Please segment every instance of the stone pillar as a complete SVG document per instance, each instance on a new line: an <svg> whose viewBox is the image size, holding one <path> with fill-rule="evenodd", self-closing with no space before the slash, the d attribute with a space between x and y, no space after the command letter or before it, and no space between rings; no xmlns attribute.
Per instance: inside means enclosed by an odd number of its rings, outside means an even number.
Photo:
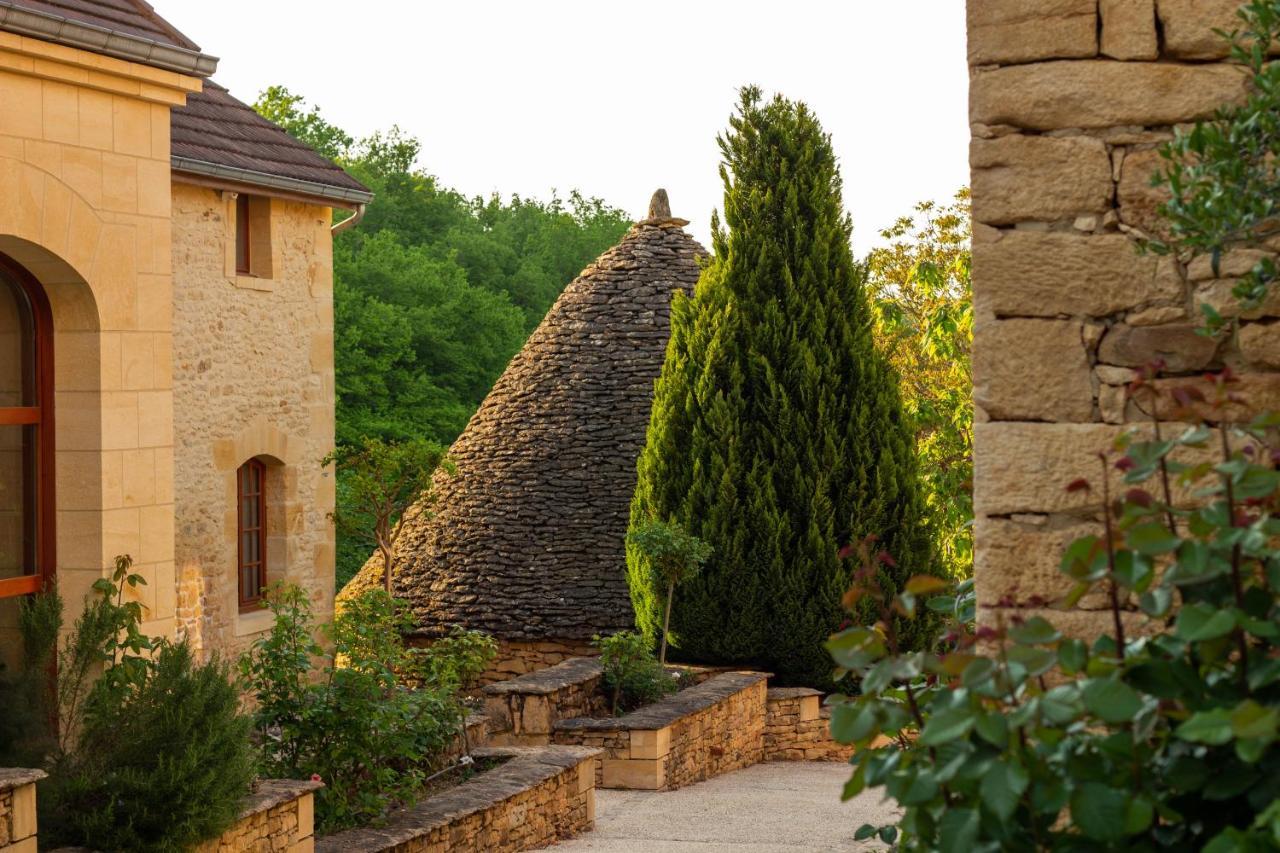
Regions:
<svg viewBox="0 0 1280 853"><path fill-rule="evenodd" d="M37 853L36 782L47 776L42 770L11 768L0 768L0 853Z"/></svg>
<svg viewBox="0 0 1280 853"><path fill-rule="evenodd" d="M974 341L976 572L981 621L990 623L1001 610L1035 611L1067 590L1056 566L1069 540L1098 530L1097 494L1065 492L1066 483L1083 476L1096 483L1102 474L1096 455L1127 425L1147 419L1125 400L1124 387L1138 367L1163 357L1170 372L1190 375L1226 364L1252 374L1245 385L1260 406L1280 406L1277 376L1259 371L1280 368L1280 328L1266 325L1267 317L1280 317L1280 299L1243 330L1239 342L1219 345L1194 333L1202 300L1229 308L1230 277L1241 271L1228 259L1216 281L1206 263L1190 266L1136 253L1136 241L1161 227L1155 211L1162 197L1149 185L1160 147L1177 128L1212 116L1218 106L1245 96L1245 72L1224 61L1228 48L1212 29L1236 29L1236 0L968 0L972 190L974 222L973 277L976 316ZM1062 627L1090 635L1101 622L1091 614L1044 612ZM1103 601L1082 603L1101 610Z"/></svg>

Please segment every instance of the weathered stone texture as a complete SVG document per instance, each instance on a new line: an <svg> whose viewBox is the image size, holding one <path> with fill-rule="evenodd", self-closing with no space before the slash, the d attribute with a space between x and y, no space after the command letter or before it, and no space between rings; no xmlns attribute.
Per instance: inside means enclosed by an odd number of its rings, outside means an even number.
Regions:
<svg viewBox="0 0 1280 853"><path fill-rule="evenodd" d="M1198 334L1197 327L1186 324L1134 327L1122 324L1112 327L1103 338L1098 353L1098 360L1105 364L1139 368L1160 360L1168 371L1177 372L1197 371L1208 367L1214 360L1218 347L1215 339Z"/></svg>
<svg viewBox="0 0 1280 853"><path fill-rule="evenodd" d="M1082 61L1060 61L1004 67L979 73L973 77L970 95L971 121L987 125L1005 125L1042 131L1072 128L1102 128L1120 125L1169 125L1209 118L1224 104L1241 99L1245 93L1245 77L1240 68L1224 65L1182 65L1163 63L1086 60Z"/></svg>
<svg viewBox="0 0 1280 853"><path fill-rule="evenodd" d="M317 782L286 780L265 780L260 782L242 812L241 819L220 836L198 846L193 853L241 853L248 850L257 853L294 853L301 850L309 850L314 842L314 791L322 786Z"/></svg>
<svg viewBox="0 0 1280 853"><path fill-rule="evenodd" d="M1168 201L1168 195L1160 188L1152 186L1152 177L1163 165L1157 150L1141 150L1128 153L1124 159L1117 188L1117 197L1120 220L1151 235L1161 234L1164 230L1158 207Z"/></svg>
<svg viewBox="0 0 1280 853"><path fill-rule="evenodd" d="M1272 323L1250 323L1242 326L1237 334L1241 354L1250 365L1271 369L1280 369L1280 324Z"/></svg>
<svg viewBox="0 0 1280 853"><path fill-rule="evenodd" d="M399 542L395 591L411 603L419 634L436 637L455 624L488 631L505 641L578 641L634 626L625 576L625 535L638 458L648 424L653 386L663 363L669 332L669 303L676 290L690 291L698 278L698 259L705 251L681 229L682 219L642 221L570 284L507 368L450 451L457 474L438 476L432 513L410 518ZM376 557L344 591L344 596L380 582L381 568Z"/></svg>
<svg viewBox="0 0 1280 853"><path fill-rule="evenodd" d="M979 323L973 354L974 402L994 420L1089 421L1092 416L1091 372L1080 321L1033 319L1011 319Z"/></svg>
<svg viewBox="0 0 1280 853"><path fill-rule="evenodd" d="M653 790L670 790L761 762L763 757L766 716L767 674L751 672L724 672L622 717L567 719L556 724L553 738L556 743L580 744L603 749L597 785L608 788L620 787Z"/></svg>
<svg viewBox="0 0 1280 853"><path fill-rule="evenodd" d="M1170 264L1150 255L1139 255L1133 241L1120 234L1081 236L1067 233L1019 231L997 232L993 239L973 241L973 275L983 283L975 298L980 305L998 316L1034 316L1051 317L1063 314L1077 316L1101 317L1150 302L1182 299L1182 284Z"/></svg>
<svg viewBox="0 0 1280 853"><path fill-rule="evenodd" d="M568 745L522 749L496 747L472 751L477 760L505 759L505 763L411 807L392 812L382 827L345 831L320 839L315 845L315 853L347 853L351 851L410 853L510 853L543 848L591 829L594 823L595 766L598 751Z"/></svg>
<svg viewBox="0 0 1280 853"><path fill-rule="evenodd" d="M973 65L1014 63L1055 58L1078 58L1095 56L1098 48L1097 29L1097 0L1040 0L1032 4L1021 0L972 0L967 5L969 37L968 50L969 62Z"/></svg>
<svg viewBox="0 0 1280 853"><path fill-rule="evenodd" d="M1158 57L1159 49L1156 26L1155 0L1100 0L1099 11L1101 18L1101 53L1108 57L1124 60L1152 60Z"/></svg>
<svg viewBox="0 0 1280 853"><path fill-rule="evenodd" d="M317 462L334 447L333 350L330 209L279 200L270 201L272 276L244 287L226 266L230 203L212 189L175 183L173 190L174 271L173 318L174 437L182 451L173 462L177 566L178 618L181 630L200 648L234 656L270 625L269 613L239 614L236 574L236 471L247 460L260 456L267 464L267 582L288 580L308 590L316 617L325 622L333 610L334 534L328 515L334 506L334 481Z"/></svg>
<svg viewBox="0 0 1280 853"><path fill-rule="evenodd" d="M809 688L769 688L767 695L767 714L764 741L764 761L848 761L853 753L853 747L836 742L830 732L830 708L822 705L822 693Z"/></svg>
<svg viewBox="0 0 1280 853"><path fill-rule="evenodd" d="M1089 138L1058 138L1014 135L991 139L974 139L970 151L973 191L973 215L977 222L992 225L1005 225L1023 221L1052 221L1092 213L1103 213L1110 209L1113 192L1110 160L1105 143Z"/></svg>
<svg viewBox="0 0 1280 853"><path fill-rule="evenodd" d="M981 607L1043 605L1058 599L1069 591L1072 582L1058 570L1062 554L1071 542L1078 538L1099 533L1100 524L1076 517L1033 515L1009 519L980 516L975 519L975 535L985 543L982 582L974 589ZM1096 598L1081 602L1087 607L1097 603Z"/></svg>
<svg viewBox="0 0 1280 853"><path fill-rule="evenodd" d="M485 713L490 722L493 743L497 745L544 745L549 743L555 723L562 719L604 715L608 707L600 688L603 671L599 658L579 657L520 677L487 685L482 691L485 697Z"/></svg>
<svg viewBox="0 0 1280 853"><path fill-rule="evenodd" d="M1225 58L1229 52L1229 46L1214 30L1229 32L1240 29L1242 24L1237 12L1244 0L1157 0L1158 13L1163 32L1165 53L1171 58L1200 60Z"/></svg>
<svg viewBox="0 0 1280 853"><path fill-rule="evenodd" d="M0 768L0 850L4 853L35 853L37 846L36 782L46 777L44 771L24 768Z"/></svg>

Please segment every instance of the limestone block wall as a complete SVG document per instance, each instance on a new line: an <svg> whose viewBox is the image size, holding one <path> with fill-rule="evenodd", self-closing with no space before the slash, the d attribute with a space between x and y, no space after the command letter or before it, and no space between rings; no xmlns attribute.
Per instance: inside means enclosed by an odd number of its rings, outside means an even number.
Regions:
<svg viewBox="0 0 1280 853"><path fill-rule="evenodd" d="M1217 107L1245 95L1243 70L1224 61L1228 48L1212 29L1235 30L1237 0L968 0L971 155L974 224L973 279L977 317L974 342L976 571L981 620L992 621L1001 610L1036 610L1065 590L1056 568L1063 548L1073 537L1097 531L1096 496L1063 490L1076 477L1100 478L1096 456L1126 424L1144 424L1148 416L1125 401L1124 387L1139 367L1160 358L1172 375L1191 375L1227 364L1250 374L1244 387L1256 407L1280 405L1280 325L1280 300L1251 317L1238 339L1219 344L1195 334L1199 301L1209 301L1230 313L1229 291L1241 262L1228 260L1216 280L1206 263L1184 265L1135 252L1135 239L1159 228L1156 208L1162 198L1149 186L1159 147L1179 127L1211 116ZM1043 613L1070 630L1093 634L1097 621L1088 614Z"/></svg>
<svg viewBox="0 0 1280 853"><path fill-rule="evenodd" d="M847 761L852 756L853 748L835 741L830 732L830 711L821 705L822 693L809 688L769 688L767 695L767 712L764 739L764 760L829 761Z"/></svg>
<svg viewBox="0 0 1280 853"><path fill-rule="evenodd" d="M321 787L320 783L290 780L263 780L242 811L241 819L217 839L213 839L197 847L195 853L240 853L244 851L259 851L263 853L310 853L314 848L314 790Z"/></svg>
<svg viewBox="0 0 1280 853"><path fill-rule="evenodd" d="M550 743L555 723L562 719L603 715L607 710L605 698L600 689L603 671L599 658L573 658L557 665L512 679L484 686L485 713L492 731L492 743L504 745L544 745Z"/></svg>
<svg viewBox="0 0 1280 853"><path fill-rule="evenodd" d="M5 32L0 34L0 250L26 268L47 292L53 313L56 444L56 568L59 588L71 614L116 554L131 554L148 583L128 593L147 607L145 631L170 634L175 610L173 546L173 418L170 211L170 108L201 87L200 80ZM15 598L0 602L0 650L12 650Z"/></svg>
<svg viewBox="0 0 1280 853"><path fill-rule="evenodd" d="M41 770L0 768L0 853L35 853L37 848L36 782L47 775Z"/></svg>
<svg viewBox="0 0 1280 853"><path fill-rule="evenodd" d="M488 669L479 679L481 685L498 682L557 665L571 658L597 655L600 651L588 641L575 640L511 641L500 639L498 655Z"/></svg>
<svg viewBox="0 0 1280 853"><path fill-rule="evenodd" d="M251 457L267 463L267 583L286 579L308 589L318 619L331 619L334 589L334 532L328 516L334 505L334 478L319 463L334 441L333 338L330 209L296 202L270 199L271 278L238 277L226 251L233 237L234 198L210 188L176 183L173 187L174 434L181 450L174 468L180 627L199 648L235 654L271 625L269 612L239 613L236 572L236 470Z"/></svg>

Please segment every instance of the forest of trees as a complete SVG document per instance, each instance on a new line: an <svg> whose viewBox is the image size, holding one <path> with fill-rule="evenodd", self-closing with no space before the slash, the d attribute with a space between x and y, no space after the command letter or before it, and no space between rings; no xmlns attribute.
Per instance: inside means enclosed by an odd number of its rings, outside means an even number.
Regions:
<svg viewBox="0 0 1280 853"><path fill-rule="evenodd" d="M318 109L283 87L270 87L254 105L259 113L343 166L376 194L361 225L338 236L334 244L337 441L350 444L368 436L391 440L420 437L448 445L459 434L500 373L567 284L594 258L617 241L632 223L624 212L572 191L567 199L469 198L444 186L417 165L422 143L394 128L359 140L326 120ZM340 588L368 557L364 545L340 538L337 573Z"/></svg>

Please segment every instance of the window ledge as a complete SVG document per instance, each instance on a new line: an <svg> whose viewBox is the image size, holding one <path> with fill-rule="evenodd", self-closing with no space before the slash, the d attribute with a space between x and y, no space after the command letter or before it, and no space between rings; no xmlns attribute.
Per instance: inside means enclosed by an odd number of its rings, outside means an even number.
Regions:
<svg viewBox="0 0 1280 853"><path fill-rule="evenodd" d="M236 287L243 289L254 290L266 292L274 292L274 281L269 278L247 275L237 274L233 282Z"/></svg>
<svg viewBox="0 0 1280 853"><path fill-rule="evenodd" d="M265 608L261 610L238 613L235 624L235 636L240 637L262 633L271 629L274 621L274 617L271 611Z"/></svg>

